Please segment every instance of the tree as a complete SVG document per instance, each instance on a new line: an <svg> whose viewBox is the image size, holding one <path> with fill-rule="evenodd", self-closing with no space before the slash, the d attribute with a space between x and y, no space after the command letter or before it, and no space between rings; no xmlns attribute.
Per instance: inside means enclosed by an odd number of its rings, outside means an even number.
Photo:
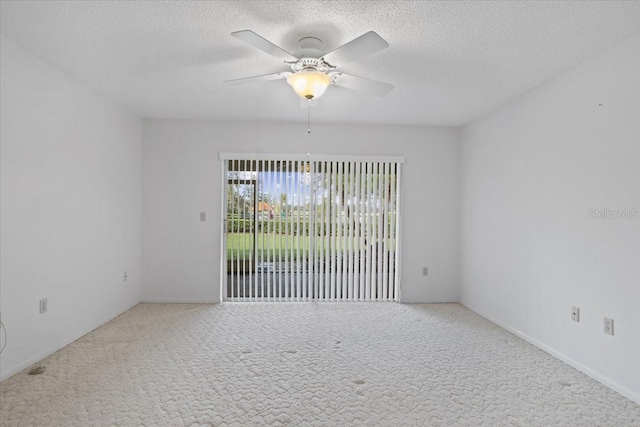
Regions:
<svg viewBox="0 0 640 427"><path fill-rule="evenodd" d="M238 172L228 172L227 195L227 215L230 216L234 215L245 218L251 215L253 202L253 184L247 182L247 181L240 178Z"/></svg>
<svg viewBox="0 0 640 427"><path fill-rule="evenodd" d="M286 193L281 193L280 196L280 212L284 212L285 214L286 215L288 211L288 207L287 202L288 197Z"/></svg>

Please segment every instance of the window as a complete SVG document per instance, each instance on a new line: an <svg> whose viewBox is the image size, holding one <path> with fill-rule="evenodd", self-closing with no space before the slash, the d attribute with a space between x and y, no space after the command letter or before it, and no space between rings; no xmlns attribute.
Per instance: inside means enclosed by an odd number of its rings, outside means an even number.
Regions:
<svg viewBox="0 0 640 427"><path fill-rule="evenodd" d="M329 158L315 159L270 157L252 158L246 155L228 155L223 157L225 178L225 224L223 260L226 282L223 288L223 301L397 301L399 294L399 244L401 163L398 159L336 160Z"/></svg>

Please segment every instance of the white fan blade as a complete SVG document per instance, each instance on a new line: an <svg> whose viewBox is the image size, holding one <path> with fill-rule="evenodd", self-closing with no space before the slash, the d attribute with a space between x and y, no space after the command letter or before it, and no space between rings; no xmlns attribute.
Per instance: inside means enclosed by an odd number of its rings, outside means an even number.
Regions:
<svg viewBox="0 0 640 427"><path fill-rule="evenodd" d="M373 31L369 31L361 36L341 46L324 56L323 58L325 62L337 68L365 56L387 48L390 44Z"/></svg>
<svg viewBox="0 0 640 427"><path fill-rule="evenodd" d="M310 100L300 98L300 107L301 109L305 109L308 108L309 104L312 107L314 107L318 105L318 99L314 99Z"/></svg>
<svg viewBox="0 0 640 427"><path fill-rule="evenodd" d="M387 95L394 87L393 85L360 77L341 73L336 73L333 79L333 84L351 89L365 92L382 97Z"/></svg>
<svg viewBox="0 0 640 427"><path fill-rule="evenodd" d="M233 85L238 85L252 83L268 81L274 80L281 79L285 78L291 74L290 72L283 72L279 73L255 76L229 80L223 82Z"/></svg>
<svg viewBox="0 0 640 427"><path fill-rule="evenodd" d="M232 36L253 46L283 61L297 61L298 59L289 53L250 30L244 30L231 33Z"/></svg>

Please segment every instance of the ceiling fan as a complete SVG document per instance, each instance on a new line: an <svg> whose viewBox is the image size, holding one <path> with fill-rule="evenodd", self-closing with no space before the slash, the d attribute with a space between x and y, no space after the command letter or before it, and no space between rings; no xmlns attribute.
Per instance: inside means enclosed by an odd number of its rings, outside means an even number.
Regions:
<svg viewBox="0 0 640 427"><path fill-rule="evenodd" d="M253 46L271 55L289 65L292 70L275 73L224 81L234 85L285 79L301 98L305 107L321 96L330 85L335 85L366 92L378 96L385 96L393 89L393 85L343 73L337 69L364 56L386 49L390 45L374 31L370 31L324 55L321 54L323 41L315 37L305 37L299 40L299 47L305 54L298 58L250 30L244 30L231 33L232 36Z"/></svg>

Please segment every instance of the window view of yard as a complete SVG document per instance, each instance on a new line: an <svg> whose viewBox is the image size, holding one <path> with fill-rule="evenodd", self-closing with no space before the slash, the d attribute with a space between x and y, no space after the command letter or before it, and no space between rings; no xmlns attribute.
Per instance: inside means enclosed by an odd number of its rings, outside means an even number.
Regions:
<svg viewBox="0 0 640 427"><path fill-rule="evenodd" d="M251 298L392 300L396 298L397 192L396 166L388 163L279 161L254 161L234 160L228 162L226 197L226 261L227 277L226 296L232 300Z"/></svg>
<svg viewBox="0 0 640 427"><path fill-rule="evenodd" d="M359 252L361 247L366 248L366 242L363 246L360 239L349 239L345 241L341 239L336 242L331 242L320 236L313 239L313 247L310 243L310 235L299 236L288 234L258 234L255 238L256 249L253 249L254 241L254 233L228 233L227 238L227 259L250 260L254 256L259 260L278 261L302 259L308 259L310 248L315 247L318 252L330 248L341 253L348 252ZM395 248L395 239L387 239L388 247Z"/></svg>
<svg viewBox="0 0 640 427"><path fill-rule="evenodd" d="M315 167L319 169L312 173L308 162L259 162L237 161L229 164L227 191L226 253L230 269L234 269L233 263L242 261L265 262L282 262L295 260L322 259L339 254L354 254L356 258L360 252L395 251L395 209L382 209L383 202L392 207L396 202L395 195L390 189L395 183L395 176L390 173L367 174L339 169L328 163Z"/></svg>

